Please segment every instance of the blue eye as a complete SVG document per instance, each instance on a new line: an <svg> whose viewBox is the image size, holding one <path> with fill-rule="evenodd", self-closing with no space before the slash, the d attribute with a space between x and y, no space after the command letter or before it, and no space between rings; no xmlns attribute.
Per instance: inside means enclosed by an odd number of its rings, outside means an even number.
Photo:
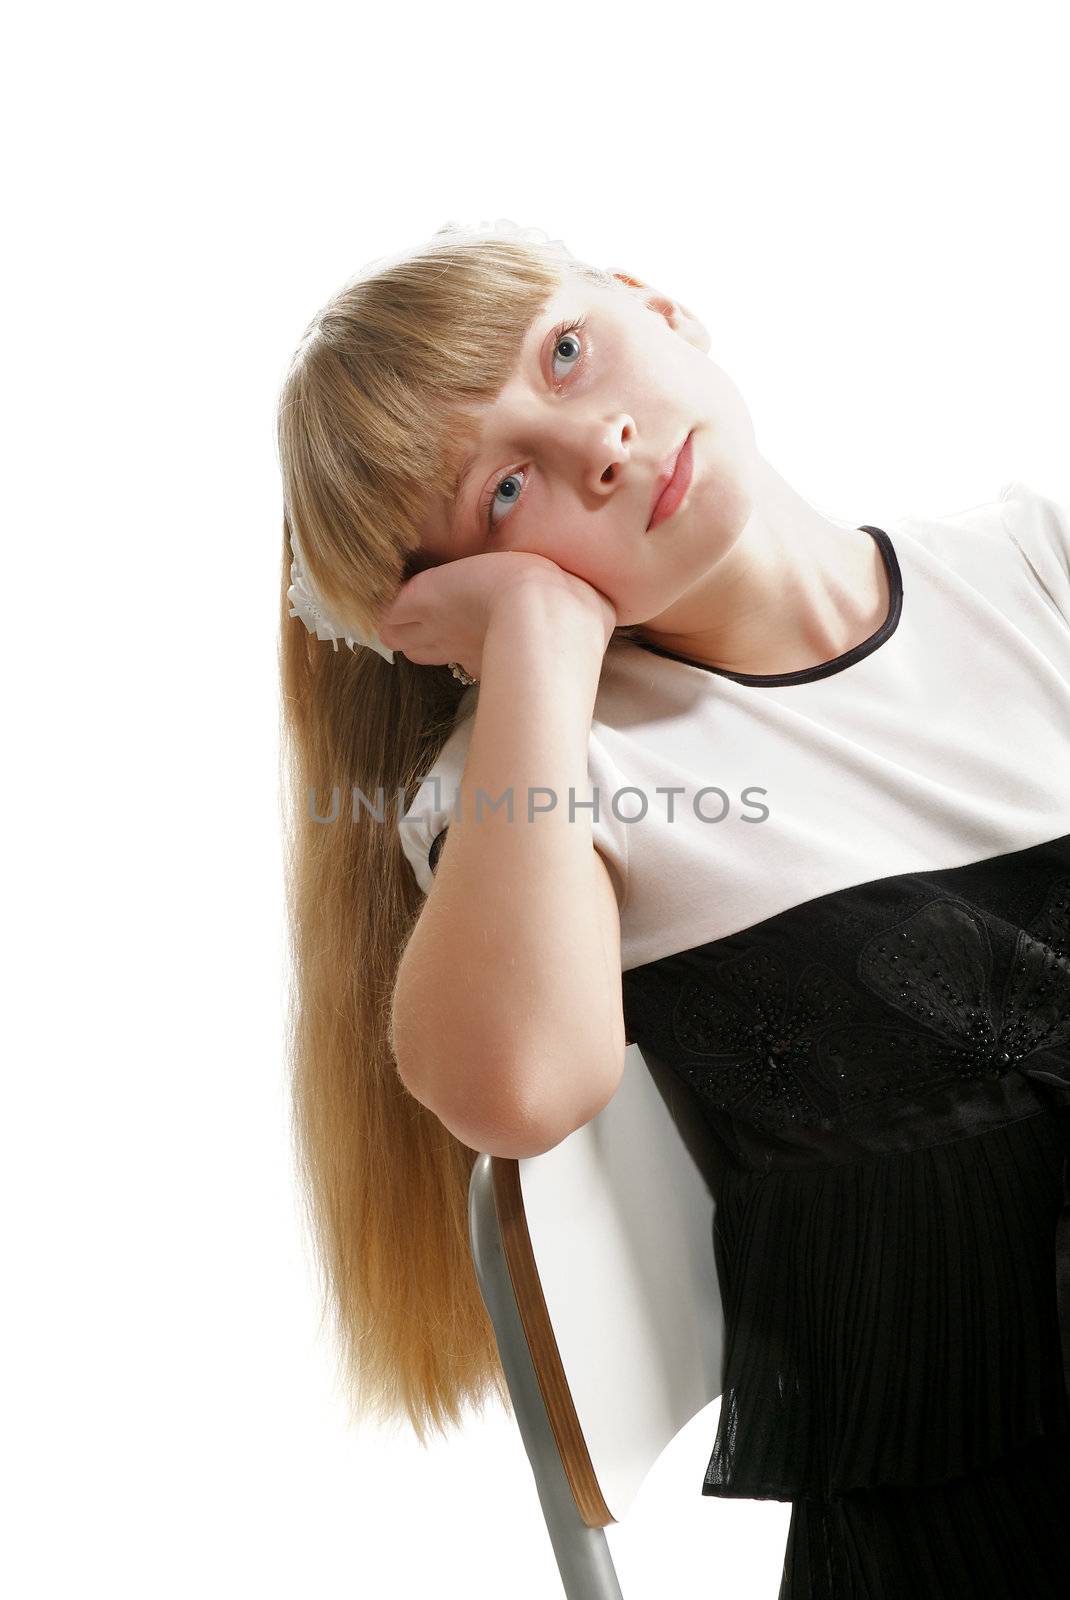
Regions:
<svg viewBox="0 0 1070 1600"><path fill-rule="evenodd" d="M512 472L497 481L484 496L478 509L478 514L486 520L488 531L491 534L503 519L493 520L491 515L496 498L504 486L521 477L520 473ZM554 332L553 345L556 357L557 346L568 337L575 346L580 346L580 340L575 337L585 329L586 317L580 317L573 322L560 325ZM573 367L579 364L580 352L578 348L576 354L569 358ZM514 504L521 497L518 489L509 499Z"/></svg>

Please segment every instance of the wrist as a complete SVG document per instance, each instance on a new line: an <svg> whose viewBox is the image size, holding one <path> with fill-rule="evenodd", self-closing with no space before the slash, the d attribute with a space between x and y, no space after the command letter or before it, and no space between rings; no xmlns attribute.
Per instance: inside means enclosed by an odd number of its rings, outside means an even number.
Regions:
<svg viewBox="0 0 1070 1600"><path fill-rule="evenodd" d="M617 620L607 602L602 602L591 587L587 594L564 583L527 582L516 584L498 597L487 628L486 639L500 634L520 646L535 645L544 649L550 640L558 647L567 640L581 647L596 648L600 658L613 635Z"/></svg>

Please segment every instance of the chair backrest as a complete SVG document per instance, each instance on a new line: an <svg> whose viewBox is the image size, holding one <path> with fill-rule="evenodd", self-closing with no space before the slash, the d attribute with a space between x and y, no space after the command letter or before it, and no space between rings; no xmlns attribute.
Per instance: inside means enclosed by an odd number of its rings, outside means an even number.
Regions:
<svg viewBox="0 0 1070 1600"><path fill-rule="evenodd" d="M709 1175L716 1149L692 1094L673 1072L634 1044L627 1046L622 1081L613 1099L594 1120L539 1157L515 1161L489 1156L502 1252L541 1397L576 1506L588 1528L622 1519L657 1456L694 1415L722 1392L724 1322L713 1248L714 1203Z"/></svg>

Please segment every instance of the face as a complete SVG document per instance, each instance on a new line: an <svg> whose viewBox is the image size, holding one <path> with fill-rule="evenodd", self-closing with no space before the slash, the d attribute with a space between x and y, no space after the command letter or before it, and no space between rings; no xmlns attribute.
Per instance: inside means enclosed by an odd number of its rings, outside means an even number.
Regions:
<svg viewBox="0 0 1070 1600"><path fill-rule="evenodd" d="M646 623L665 628L693 611L714 567L735 540L750 514L756 455L752 422L735 384L708 358L709 335L685 307L626 274L616 274L617 284L605 287L569 277L528 332L519 366L491 404L475 412L479 427L476 455L454 506L432 512L421 530L421 546L433 564L485 552L520 551L541 555L594 586L614 604L620 625ZM690 433L693 466L690 487L675 512L647 532L656 480Z"/></svg>

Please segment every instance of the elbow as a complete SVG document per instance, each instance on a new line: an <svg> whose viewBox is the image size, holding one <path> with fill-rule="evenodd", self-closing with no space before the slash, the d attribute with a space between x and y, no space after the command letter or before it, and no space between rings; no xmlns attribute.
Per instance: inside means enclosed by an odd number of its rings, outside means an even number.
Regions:
<svg viewBox="0 0 1070 1600"><path fill-rule="evenodd" d="M481 1133L475 1132L466 1138L463 1129L450 1128L451 1132L471 1149L494 1156L518 1160L541 1156L558 1144L565 1135L560 1132L531 1124L503 1124L488 1125Z"/></svg>
<svg viewBox="0 0 1070 1600"><path fill-rule="evenodd" d="M491 1100L484 1089L488 1081L513 1082L531 1081L499 1070L493 1074L473 1074L466 1080L449 1074L450 1092L444 1092L442 1074L432 1082L397 1062L399 1076L407 1091L437 1118L456 1139L473 1151L514 1159L526 1159L545 1154L598 1115L614 1096L623 1072L623 1051L614 1071L597 1080L587 1079L588 1091L581 1105L547 1104L505 1093ZM581 1079L573 1070L569 1080L575 1085ZM483 1083L483 1091L477 1090L476 1083Z"/></svg>
<svg viewBox="0 0 1070 1600"><path fill-rule="evenodd" d="M533 1074L531 1056L519 1063L496 1051L490 1061L486 1050L471 1046L441 1055L441 1033L433 1049L425 1015L404 1005L394 1009L391 1021L391 1043L399 1078L408 1092L437 1118L452 1135L472 1151L516 1159L526 1159L546 1153L596 1117L614 1096L622 1078L626 1045L621 1021L619 1049L611 1049L594 1070L584 1071L574 1056L560 1072L542 1069Z"/></svg>
<svg viewBox="0 0 1070 1600"><path fill-rule="evenodd" d="M527 1157L545 1154L597 1118L613 1098L623 1077L624 1055L623 1049L614 1071L585 1079L588 1091L581 1105L551 1106L539 1120L529 1118L519 1135L510 1129L510 1136L516 1148L498 1151L483 1145L492 1154L512 1154L518 1157Z"/></svg>
<svg viewBox="0 0 1070 1600"><path fill-rule="evenodd" d="M512 1105L488 1106L484 1097L472 1095L462 1100L441 1097L430 1090L426 1082L405 1071L398 1062L399 1076L408 1093L434 1115L453 1137L475 1152L516 1159L525 1159L545 1153L566 1136L566 1131Z"/></svg>

